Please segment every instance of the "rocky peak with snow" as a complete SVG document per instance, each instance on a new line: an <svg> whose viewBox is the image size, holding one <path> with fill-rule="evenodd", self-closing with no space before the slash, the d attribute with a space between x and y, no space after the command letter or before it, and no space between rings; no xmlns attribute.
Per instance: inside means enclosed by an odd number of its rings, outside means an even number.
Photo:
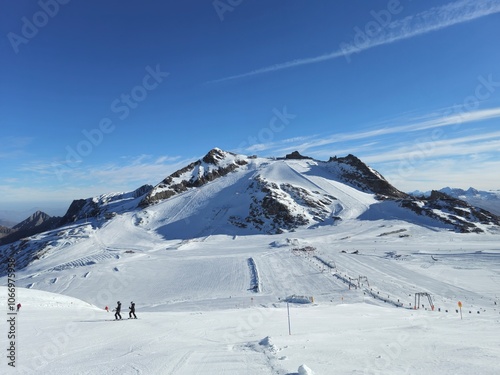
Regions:
<svg viewBox="0 0 500 375"><path fill-rule="evenodd" d="M123 193L111 193L105 194L95 197L83 199L77 199L72 202L66 213L61 220L61 224L71 223L83 219L88 220L89 218L108 219L118 213L124 212L133 209L137 207L137 199L141 198L152 190L152 186L146 184L131 192Z"/></svg>
<svg viewBox="0 0 500 375"><path fill-rule="evenodd" d="M294 151L291 153L286 155L285 158L286 159L293 159L297 160L308 159L313 159L310 157L301 155L298 151Z"/></svg>
<svg viewBox="0 0 500 375"><path fill-rule="evenodd" d="M18 232L0 237L0 244L10 243L17 239L80 221L90 222L98 229L105 221L114 220L117 215L132 215L136 225L145 225L152 220L149 212L155 211L155 220L162 223L161 234L167 238L174 236L193 238L215 233L228 234L251 234L262 233L273 234L304 228L341 225L345 221L361 219L380 220L404 220L461 232L482 232L493 226L500 227L500 218L494 214L441 191L434 191L424 196L414 196L404 193L393 186L379 173L351 154L344 157L333 157L326 161L321 161L293 152L281 158L266 158L240 155L214 148L203 157L168 176L155 186L145 185L129 193L110 193L91 198L74 200L63 218L52 218L40 225L35 225L46 218L43 213L35 213L22 225L32 225L33 229L28 232Z"/></svg>
<svg viewBox="0 0 500 375"><path fill-rule="evenodd" d="M60 217L53 217L41 211L37 211L26 219L15 225L11 228L3 231L3 235L0 235L0 245L16 241L22 238L26 237L54 228L59 223Z"/></svg>
<svg viewBox="0 0 500 375"><path fill-rule="evenodd" d="M381 199L390 198L407 198L409 195L397 189L388 182L381 174L365 164L360 159L353 155L350 154L345 157L331 157L328 162L330 169L336 169L340 179L344 182L352 186L360 189L364 191L371 192L378 195Z"/></svg>
<svg viewBox="0 0 500 375"><path fill-rule="evenodd" d="M491 225L500 226L500 217L479 207L475 207L463 200L451 196L441 191L432 190L428 197L412 198L406 199L402 202L402 206L408 208L421 215L425 215L450 225L458 231L463 233L472 232L479 233L484 231L480 225Z"/></svg>
<svg viewBox="0 0 500 375"><path fill-rule="evenodd" d="M496 215L500 215L500 191L486 191L477 189L470 187L466 190L459 188L446 187L439 190L439 192L444 193L449 196L467 202L472 206L481 208L490 212ZM412 196L419 197L428 197L432 194L430 191L422 192L418 190L410 193Z"/></svg>
<svg viewBox="0 0 500 375"><path fill-rule="evenodd" d="M37 211L34 213L26 219L12 227L12 229L17 230L27 230L40 225L44 222L51 218L50 217L49 215L41 211Z"/></svg>
<svg viewBox="0 0 500 375"><path fill-rule="evenodd" d="M204 157L173 173L158 184L144 197L140 203L140 207L146 207L159 201L170 198L175 195L186 191L189 189L201 187L207 183L221 177L249 163L246 157L214 148L207 153Z"/></svg>
<svg viewBox="0 0 500 375"><path fill-rule="evenodd" d="M361 213L365 208L378 201L393 200L402 208L447 225L450 229L460 232L482 232L481 225L499 225L499 218L483 210L477 209L458 200L453 200L444 193L434 192L427 198L415 198L395 188L378 172L367 165L351 153L345 157L332 157L327 162L319 161L295 151L282 158L262 158L239 155L214 148L202 158L175 172L163 180L141 199L139 207L143 208L166 201L189 191L195 192L203 188L210 182L219 181L218 187L210 188L230 191L229 185L236 182L223 181L232 173L237 173L230 180L242 181L238 191L231 193L212 193L214 202L221 201L213 217L206 218L207 222L214 221L217 216L218 226L229 225L245 230L271 234L303 227L331 224L337 224L347 217L351 217ZM189 218L186 222L192 222L195 218ZM200 207L208 204L199 202ZM354 201L351 196L357 197Z"/></svg>

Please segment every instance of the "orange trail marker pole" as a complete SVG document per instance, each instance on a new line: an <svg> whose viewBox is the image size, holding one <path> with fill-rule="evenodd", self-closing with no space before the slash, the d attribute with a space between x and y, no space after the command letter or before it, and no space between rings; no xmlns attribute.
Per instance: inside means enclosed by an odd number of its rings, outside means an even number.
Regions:
<svg viewBox="0 0 500 375"><path fill-rule="evenodd" d="M462 302L460 301L458 301L458 306L460 310L461 321L463 319L462 316Z"/></svg>

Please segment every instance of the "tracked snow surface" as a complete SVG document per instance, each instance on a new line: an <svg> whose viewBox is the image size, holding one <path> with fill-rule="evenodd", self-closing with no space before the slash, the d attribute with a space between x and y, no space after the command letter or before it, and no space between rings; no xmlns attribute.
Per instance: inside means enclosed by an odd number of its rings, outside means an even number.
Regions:
<svg viewBox="0 0 500 375"><path fill-rule="evenodd" d="M10 256L16 257L16 295L22 306L16 317L16 369L8 365L7 277L4 269L0 281L0 309L6 313L0 324L4 354L0 362L1 374L295 374L498 374L500 356L500 251L498 226L490 222L473 222L482 232L461 233L451 224L406 208L401 203L406 197L381 197L381 192L361 188L350 181L339 165L310 159L277 159L229 157L217 148L212 159L195 165L139 194L111 195L114 207L94 205L95 216L77 220L57 229L0 248L3 262ZM129 302L135 301L138 319L127 319ZM113 309L121 300L123 321L114 321ZM167 198L151 199L157 192L173 191ZM458 300L463 304L460 315Z"/></svg>

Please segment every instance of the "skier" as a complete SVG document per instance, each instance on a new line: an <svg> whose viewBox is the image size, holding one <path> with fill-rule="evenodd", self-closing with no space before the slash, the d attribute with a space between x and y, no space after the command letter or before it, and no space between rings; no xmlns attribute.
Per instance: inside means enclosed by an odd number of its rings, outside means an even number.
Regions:
<svg viewBox="0 0 500 375"><path fill-rule="evenodd" d="M117 303L117 307L112 311L115 311L115 320L122 319L120 312L121 312L121 303L119 300Z"/></svg>
<svg viewBox="0 0 500 375"><path fill-rule="evenodd" d="M19 303L17 304L17 308L16 312L20 312L19 311L21 307L21 303Z"/></svg>
<svg viewBox="0 0 500 375"><path fill-rule="evenodd" d="M137 319L135 312L135 303L132 301L130 306L129 309L130 310L129 315L129 319L131 319L133 314L134 319Z"/></svg>
<svg viewBox="0 0 500 375"><path fill-rule="evenodd" d="M107 306L105 306L105 309L108 313L109 311L109 307Z"/></svg>

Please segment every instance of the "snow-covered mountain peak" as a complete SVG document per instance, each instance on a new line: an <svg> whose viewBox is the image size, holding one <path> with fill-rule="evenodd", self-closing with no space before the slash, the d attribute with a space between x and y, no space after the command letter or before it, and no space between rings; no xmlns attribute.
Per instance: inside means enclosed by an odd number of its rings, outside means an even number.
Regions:
<svg viewBox="0 0 500 375"><path fill-rule="evenodd" d="M186 191L190 189L202 186L209 182L226 175L242 166L247 165L246 157L214 148L207 153L204 157L173 173L158 184L148 193L140 203L140 207L145 207Z"/></svg>
<svg viewBox="0 0 500 375"><path fill-rule="evenodd" d="M209 164L217 165L230 163L236 159L238 159L238 155L230 152L224 151L218 148L214 148L211 150L201 159L204 163ZM243 157L245 156L241 156L239 157Z"/></svg>
<svg viewBox="0 0 500 375"><path fill-rule="evenodd" d="M328 162L327 167L332 172L342 181L358 189L376 194L381 198L408 198L407 194L399 190L393 186L377 171L367 165L354 155L350 154L345 157L331 157Z"/></svg>
<svg viewBox="0 0 500 375"><path fill-rule="evenodd" d="M61 224L71 223L83 219L88 220L89 218L106 219L111 217L117 213L127 212L136 208L141 198L154 188L150 185L145 184L131 192L116 192L103 194L99 196L83 199L77 199L72 202L66 213L61 220Z"/></svg>
<svg viewBox="0 0 500 375"><path fill-rule="evenodd" d="M136 210L155 211L154 215L161 223L159 231L156 224L149 228L168 238L194 238L216 233L233 234L278 233L295 229L328 225L337 225L343 221L360 218L379 219L399 218L465 232L482 232L484 225L498 225L498 218L470 207L465 207L461 201L453 202L443 196L414 198L392 186L381 174L351 154L344 157L333 157L326 161L319 161L295 151L280 158L265 158L237 154L214 147L203 157L169 175L154 187L141 188L133 194L114 195L110 194L91 199L76 201L66 216L73 218L94 217L106 215L109 220L116 213L124 213ZM135 214L137 222L152 224L150 214ZM395 203L384 205L383 201L392 201ZM394 204L399 207L398 212L394 212Z"/></svg>
<svg viewBox="0 0 500 375"><path fill-rule="evenodd" d="M50 218L51 217L47 214L43 212L38 210L26 219L16 225L12 227L12 229L17 230L22 230L34 227L39 225Z"/></svg>
<svg viewBox="0 0 500 375"><path fill-rule="evenodd" d="M333 157L326 161L317 160L294 152L280 158L268 158L241 155L214 148L203 157L169 175L155 186L145 185L129 193L110 193L91 198L74 200L64 217L55 219L44 230L54 229L80 221L93 223L96 230L114 222L117 216L126 216L140 228L156 233L165 238L190 239L215 234L233 235L272 234L322 226L336 226L352 220L400 220L416 224L461 232L483 232L500 225L500 218L463 201L441 192L430 193L425 196L412 196L402 192L392 185L378 172L351 154L344 157ZM4 237L2 243L12 243Z"/></svg>

